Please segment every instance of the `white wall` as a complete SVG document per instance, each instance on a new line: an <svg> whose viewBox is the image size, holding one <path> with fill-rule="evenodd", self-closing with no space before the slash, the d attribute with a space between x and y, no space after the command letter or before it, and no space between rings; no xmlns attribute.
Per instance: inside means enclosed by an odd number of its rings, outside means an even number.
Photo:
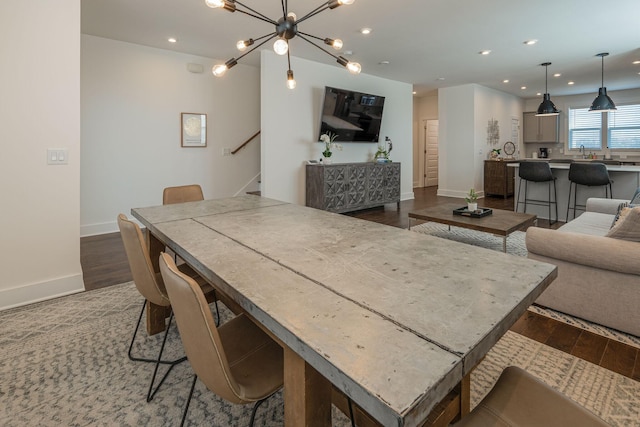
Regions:
<svg viewBox="0 0 640 427"><path fill-rule="evenodd" d="M412 148L413 144L412 125L412 85L362 74L355 76L339 65L328 65L292 57L291 63L297 83L296 90L290 90L285 87L287 69L286 58L280 57L265 49L261 54L261 107L262 148L262 196L305 205L305 170L303 161L321 158L322 144L317 142L325 86L329 86L371 93L386 97L380 134L382 139L387 135L393 142L392 161L402 162L401 199L412 199ZM332 157L333 162L363 162L372 160L377 148L376 143L345 143L343 151L336 151Z"/></svg>
<svg viewBox="0 0 640 427"><path fill-rule="evenodd" d="M206 198L234 196L239 191L258 189L255 179L259 175L260 137L234 156L223 156L223 148L235 148L260 129L259 69L239 64L222 78L215 78L210 72L215 60L96 37L82 35L82 113L81 234L86 235L117 231L116 217L119 212L130 216L131 208L162 204L163 187L196 183L201 185ZM180 112L205 113L208 119L207 148L184 148L180 146ZM187 71L187 62L204 65L204 73L198 74Z"/></svg>
<svg viewBox="0 0 640 427"><path fill-rule="evenodd" d="M0 1L0 15L2 67L0 82L0 139L4 160L0 169L2 204L0 211L0 268L2 275L0 282L0 309L74 292L81 291L83 287L79 248L79 227L80 115L80 0L42 0L22 1ZM68 165L47 166L47 148L65 148L69 150Z"/></svg>
<svg viewBox="0 0 640 427"><path fill-rule="evenodd" d="M511 140L511 118L517 118L521 121L524 102L520 98L475 84L440 89L438 97L439 117L439 184L438 195L457 197L464 197L471 187L483 195L483 180L484 162L492 148L502 149L505 142ZM499 143L491 146L487 141L487 128L490 118L498 121L500 132Z"/></svg>

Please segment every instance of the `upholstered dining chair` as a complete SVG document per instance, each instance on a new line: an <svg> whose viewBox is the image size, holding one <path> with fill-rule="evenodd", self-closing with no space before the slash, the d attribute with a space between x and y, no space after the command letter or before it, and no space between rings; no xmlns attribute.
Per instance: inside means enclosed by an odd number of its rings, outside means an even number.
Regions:
<svg viewBox="0 0 640 427"><path fill-rule="evenodd" d="M163 205L172 204L204 200L203 192L200 185L196 184L189 185L168 187L163 190Z"/></svg>
<svg viewBox="0 0 640 427"><path fill-rule="evenodd" d="M181 339L188 359L195 374L184 410L181 425L185 423L191 398L198 377L208 389L229 402L239 404L254 404L249 425L252 426L259 405L283 386L283 349L248 318L243 314L239 314L219 327L215 325L212 314L206 302L202 291L195 281L178 270L171 256L163 252L160 257L160 268L173 309Z"/></svg>
<svg viewBox="0 0 640 427"><path fill-rule="evenodd" d="M606 427L608 424L558 391L552 388L520 368L513 366L505 368L497 382L487 396L465 417L452 427L543 427Z"/></svg>
<svg viewBox="0 0 640 427"><path fill-rule="evenodd" d="M170 307L170 303L160 273L155 273L151 262L145 239L139 226L121 213L117 219L118 224L135 285L139 292L144 298L143 304L128 351L129 360L151 363L155 364L154 370L146 397L148 402L152 400L158 390L174 367L187 359L184 357L169 361L161 359L163 353L174 314L171 313L157 358L153 359L135 356L133 354L133 348L145 308L148 301L161 307ZM155 381L158 369L161 364L170 366L154 390ZM212 287L201 280L200 284L211 299L215 298ZM194 275L196 274L184 264L183 268L187 274Z"/></svg>

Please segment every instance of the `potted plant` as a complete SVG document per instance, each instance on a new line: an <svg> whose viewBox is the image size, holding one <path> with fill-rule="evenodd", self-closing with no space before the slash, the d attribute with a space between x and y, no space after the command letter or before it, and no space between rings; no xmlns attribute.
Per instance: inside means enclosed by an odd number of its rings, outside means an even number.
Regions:
<svg viewBox="0 0 640 427"><path fill-rule="evenodd" d="M478 195L477 194L473 188L471 188L469 192L465 198L465 200L467 203L467 207L469 211L476 211L478 207L477 204Z"/></svg>
<svg viewBox="0 0 640 427"><path fill-rule="evenodd" d="M498 160L501 153L501 149L492 149L490 154L490 158L493 160Z"/></svg>
<svg viewBox="0 0 640 427"><path fill-rule="evenodd" d="M331 164L332 149L342 150L342 146L339 144L334 142L337 137L337 134L331 132L327 132L322 134L319 141L325 143L325 148L322 153L323 157L323 164Z"/></svg>

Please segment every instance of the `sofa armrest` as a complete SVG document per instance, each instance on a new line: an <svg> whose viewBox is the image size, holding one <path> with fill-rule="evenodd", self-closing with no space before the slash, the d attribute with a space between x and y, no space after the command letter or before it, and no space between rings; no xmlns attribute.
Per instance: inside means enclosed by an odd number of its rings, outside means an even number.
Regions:
<svg viewBox="0 0 640 427"><path fill-rule="evenodd" d="M526 246L528 251L534 254L577 264L623 273L640 275L640 265L637 261L637 255L640 250L640 243L636 242L599 236L533 227L528 227L526 234Z"/></svg>
<svg viewBox="0 0 640 427"><path fill-rule="evenodd" d="M586 204L586 212L595 212L607 214L616 215L617 214L618 206L622 203L629 203L629 200L619 199L593 198L588 198Z"/></svg>

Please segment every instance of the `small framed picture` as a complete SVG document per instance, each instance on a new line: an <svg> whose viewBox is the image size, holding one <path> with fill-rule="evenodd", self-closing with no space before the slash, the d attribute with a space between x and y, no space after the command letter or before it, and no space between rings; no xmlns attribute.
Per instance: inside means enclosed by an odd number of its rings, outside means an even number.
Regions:
<svg viewBox="0 0 640 427"><path fill-rule="evenodd" d="M194 113L181 113L181 147L206 147L207 143L207 118L206 114Z"/></svg>

